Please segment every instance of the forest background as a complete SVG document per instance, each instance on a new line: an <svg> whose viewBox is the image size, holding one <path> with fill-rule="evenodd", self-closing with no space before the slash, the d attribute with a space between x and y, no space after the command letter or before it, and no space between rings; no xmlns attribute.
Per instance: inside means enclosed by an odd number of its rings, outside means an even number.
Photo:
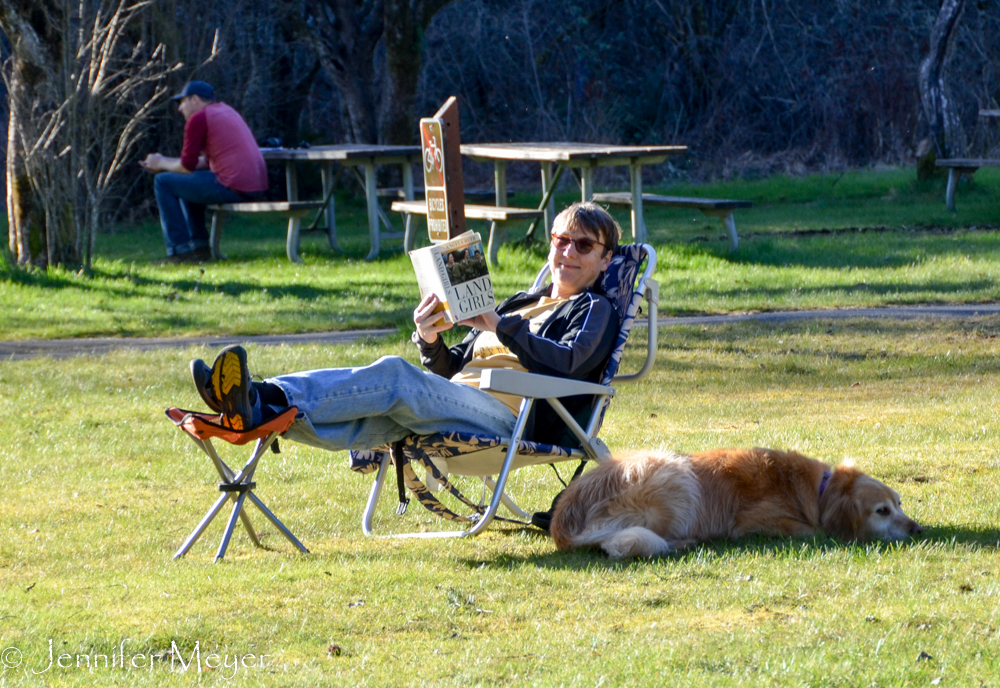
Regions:
<svg viewBox="0 0 1000 688"><path fill-rule="evenodd" d="M214 83L219 98L241 111L259 140L279 139L286 145L353 142L403 144L416 142L416 118L429 115L451 94L460 98L463 141L570 141L639 144L675 143L690 146L689 155L648 172L647 184L674 178L700 180L912 163L931 138L918 85L921 64L932 51L932 33L942 8L941 0L484 0L77 0L0 1L0 24L6 37L4 76L9 90L23 94L21 123L52 122L68 89L31 94L24 88L34 73L9 56L23 57L29 28L53 57L48 81L70 82L105 66L100 49L111 41L106 32L87 44L86 29L101 24L101 10L131 9L114 34L118 75L138 74L126 98L110 87L79 112L77 142L51 144L50 167L66 159L67 179L81 179L96 170L63 221L47 206L47 249L23 246L36 263L90 260L78 227L89 224L92 232L148 219L154 211L151 178L133 164L151 151L178 155L183 121L167 98L191 78ZM942 67L960 136L952 141L951 157L986 155L997 148L997 126L977 116L980 108L996 108L1000 97L1000 0L944 0L958 9ZM88 151L79 141L95 135L94 126L140 110L142 115L123 144L122 125L111 126ZM511 185L537 183L532 168L511 167ZM488 181L492 170L471 165L466 174L472 184ZM77 226L76 242L59 239L59 223ZM68 118L57 135L64 137L75 120ZM92 204L87 218L70 214ZM8 154L8 178L17 164ZM93 162L110 149L118 155Z"/></svg>

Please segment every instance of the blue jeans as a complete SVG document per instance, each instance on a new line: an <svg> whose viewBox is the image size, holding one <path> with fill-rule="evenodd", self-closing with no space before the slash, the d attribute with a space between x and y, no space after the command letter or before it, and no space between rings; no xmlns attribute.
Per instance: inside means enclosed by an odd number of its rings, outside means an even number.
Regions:
<svg viewBox="0 0 1000 688"><path fill-rule="evenodd" d="M290 404L299 407L298 418L283 436L287 439L328 450L369 449L402 439L412 434L429 434L445 430L490 435L511 436L516 418L509 408L490 394L469 386L456 383L413 365L400 357L387 356L366 367L316 370L281 376L266 380L281 388Z"/></svg>
<svg viewBox="0 0 1000 688"><path fill-rule="evenodd" d="M242 202L245 197L221 184L209 169L189 173L167 172L157 173L154 178L154 189L168 255L177 255L191 252L199 248L207 248L209 239L205 224L205 205Z"/></svg>

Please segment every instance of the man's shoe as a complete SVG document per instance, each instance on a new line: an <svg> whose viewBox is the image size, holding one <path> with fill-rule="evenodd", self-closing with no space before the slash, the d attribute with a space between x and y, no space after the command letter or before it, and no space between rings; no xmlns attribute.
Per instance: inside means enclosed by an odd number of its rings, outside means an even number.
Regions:
<svg viewBox="0 0 1000 688"><path fill-rule="evenodd" d="M253 426L253 408L250 401L251 380L248 368L246 351L240 345L225 347L217 357L211 369L211 389L214 396L219 402L223 425L236 430L247 430Z"/></svg>
<svg viewBox="0 0 1000 688"><path fill-rule="evenodd" d="M190 363L190 370L194 384L198 392L205 403L211 410L217 413L222 413L222 407L214 393L211 384L212 374L212 370L202 359L193 359Z"/></svg>
<svg viewBox="0 0 1000 688"><path fill-rule="evenodd" d="M167 262L171 264L200 264L212 261L211 249L205 247L201 247L185 253L177 253L167 257Z"/></svg>

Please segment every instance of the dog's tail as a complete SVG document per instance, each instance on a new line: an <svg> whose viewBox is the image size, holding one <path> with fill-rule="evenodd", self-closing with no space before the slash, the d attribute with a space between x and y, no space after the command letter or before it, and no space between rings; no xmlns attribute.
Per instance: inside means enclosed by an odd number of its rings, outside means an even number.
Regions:
<svg viewBox="0 0 1000 688"><path fill-rule="evenodd" d="M620 462L614 461L599 466L592 471L571 482L560 498L553 514L550 532L558 549L565 551L600 543L590 538L583 540L579 537L589 530L597 520L606 517L606 510L609 500L627 489L628 481ZM616 528L621 529L620 523Z"/></svg>
<svg viewBox="0 0 1000 688"><path fill-rule="evenodd" d="M560 499L553 516L550 531L557 547L564 551L591 546L601 546L611 557L652 556L671 551L672 547L666 538L674 534L682 538L689 528L698 485L687 457L667 453L645 454L605 463L571 483Z"/></svg>
<svg viewBox="0 0 1000 688"><path fill-rule="evenodd" d="M640 557L654 557L674 551L669 542L652 531L642 526L634 526L623 529L615 525L609 525L603 528L588 531L573 539L573 543L575 547L599 546L613 559Z"/></svg>

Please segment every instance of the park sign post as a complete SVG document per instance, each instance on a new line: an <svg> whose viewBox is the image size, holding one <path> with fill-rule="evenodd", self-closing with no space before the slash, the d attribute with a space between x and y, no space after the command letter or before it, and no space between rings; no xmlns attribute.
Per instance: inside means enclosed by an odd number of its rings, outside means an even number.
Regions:
<svg viewBox="0 0 1000 688"><path fill-rule="evenodd" d="M462 174L457 97L451 96L433 117L420 119L420 128L427 216L428 235L432 243L445 242L466 232L464 210L464 188Z"/></svg>

